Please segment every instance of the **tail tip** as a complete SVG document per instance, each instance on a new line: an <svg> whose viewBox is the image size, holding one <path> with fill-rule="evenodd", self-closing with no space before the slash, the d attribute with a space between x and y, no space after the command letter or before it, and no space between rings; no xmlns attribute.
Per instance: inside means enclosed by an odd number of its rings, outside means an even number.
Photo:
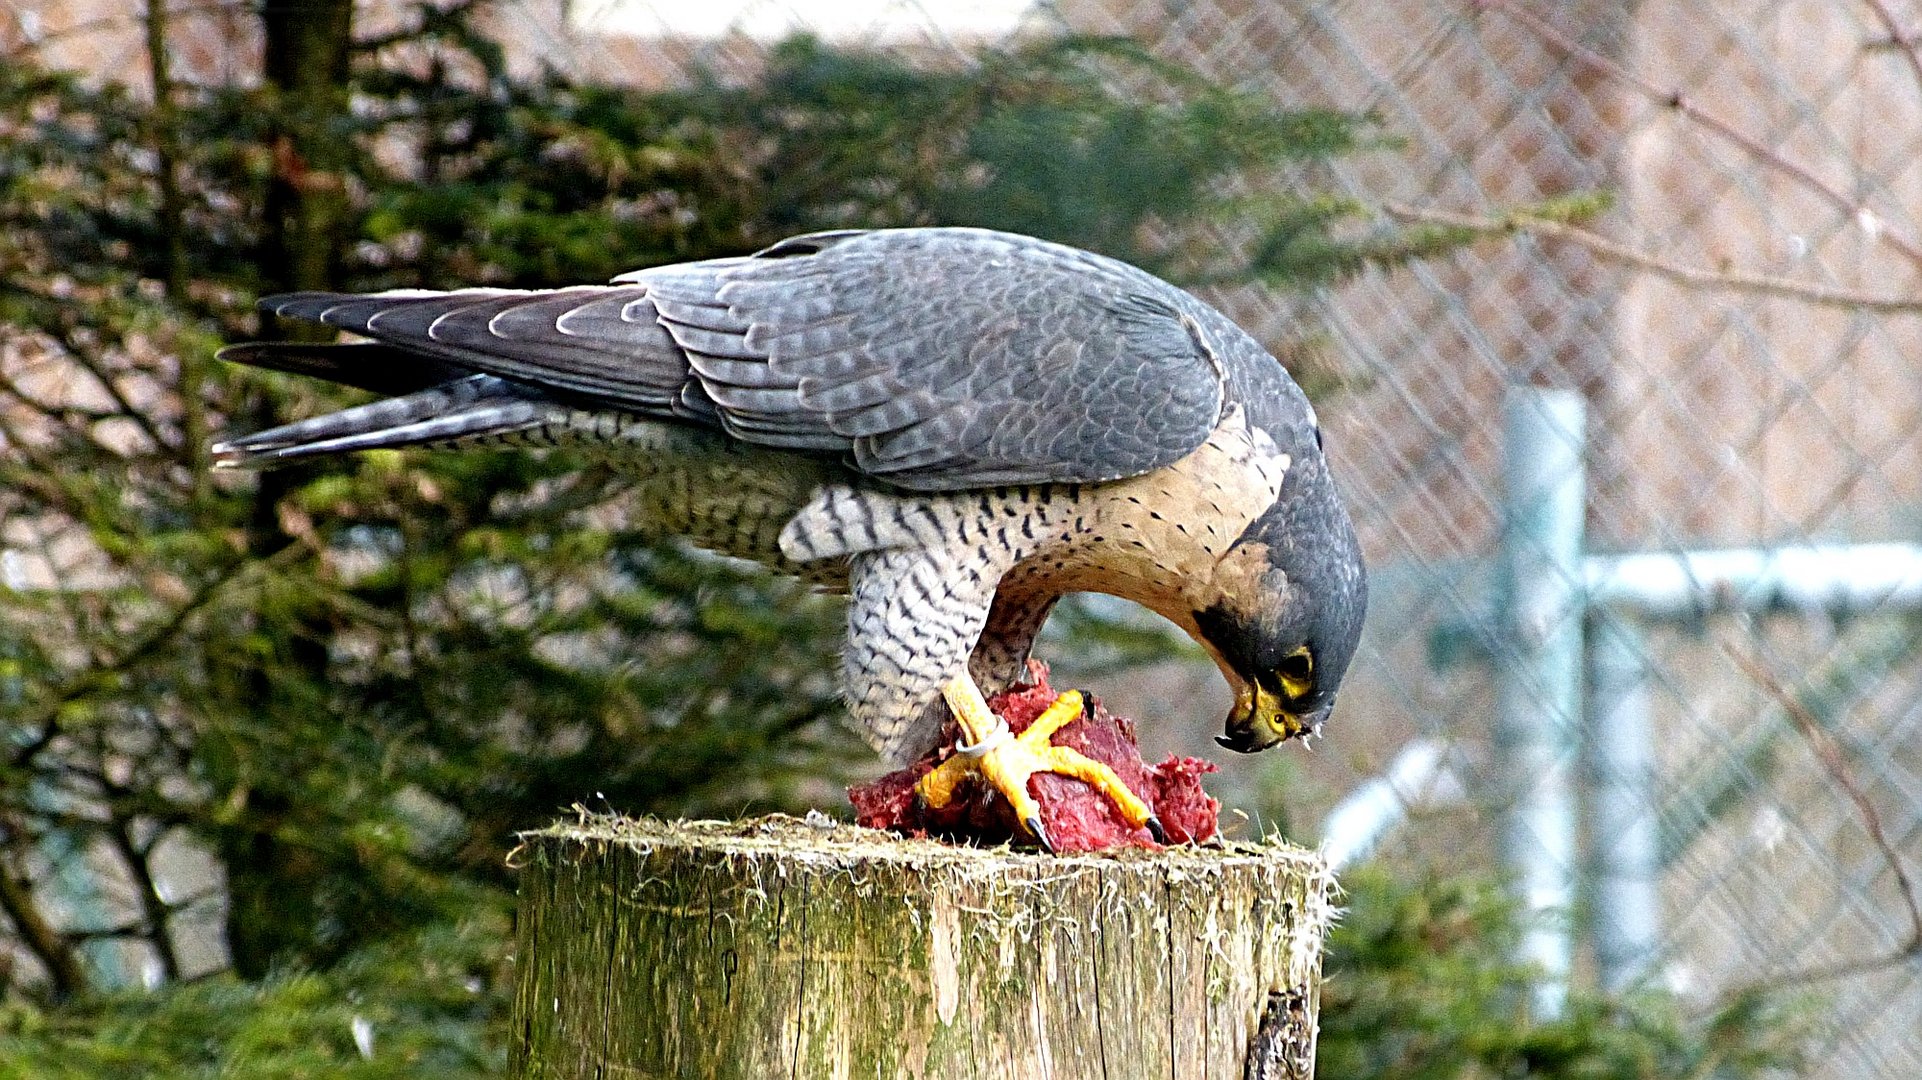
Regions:
<svg viewBox="0 0 1922 1080"><path fill-rule="evenodd" d="M221 440L213 443L209 448L212 471L240 471L257 469L269 463L273 455L257 447L249 446L246 439L234 440Z"/></svg>

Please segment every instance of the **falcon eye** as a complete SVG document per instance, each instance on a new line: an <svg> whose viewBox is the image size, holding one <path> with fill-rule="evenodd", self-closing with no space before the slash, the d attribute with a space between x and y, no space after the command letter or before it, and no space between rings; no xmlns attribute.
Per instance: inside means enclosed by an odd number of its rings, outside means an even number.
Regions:
<svg viewBox="0 0 1922 1080"><path fill-rule="evenodd" d="M1292 701L1304 698L1312 692L1314 685L1314 660L1312 652L1306 645L1284 656L1276 666L1275 674L1287 698Z"/></svg>

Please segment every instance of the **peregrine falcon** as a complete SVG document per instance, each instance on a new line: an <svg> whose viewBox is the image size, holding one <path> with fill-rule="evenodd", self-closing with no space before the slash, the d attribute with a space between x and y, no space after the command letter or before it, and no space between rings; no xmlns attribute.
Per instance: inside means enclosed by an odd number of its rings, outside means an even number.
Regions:
<svg viewBox="0 0 1922 1080"><path fill-rule="evenodd" d="M639 525L845 593L850 601L841 683L852 720L874 748L898 762L931 750L951 710L963 734L952 765L928 775L919 794L938 806L973 772L1001 791L1039 843L1047 840L1026 779L1038 770L1077 776L1104 791L1131 823L1159 832L1152 812L1105 767L1047 740L1080 696L1015 740L984 698L1021 678L1033 639L1059 597L1097 590L1142 604L1180 626L1213 656L1236 695L1220 744L1249 753L1320 728L1355 652L1367 596L1357 538L1331 479L1313 409L1278 361L1227 318L1185 291L1117 260L1020 235L957 227L805 234L748 256L652 267L597 285L558 289L299 293L263 299L264 310L349 331L368 340L345 344L252 343L224 350L224 359L374 390L381 400L214 445L218 467L263 467L318 455L390 447L577 446L602 456L635 480Z"/></svg>

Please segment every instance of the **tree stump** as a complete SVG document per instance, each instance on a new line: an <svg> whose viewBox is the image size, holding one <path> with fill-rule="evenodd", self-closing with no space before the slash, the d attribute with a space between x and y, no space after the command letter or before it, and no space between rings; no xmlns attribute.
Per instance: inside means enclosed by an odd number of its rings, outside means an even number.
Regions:
<svg viewBox="0 0 1922 1080"><path fill-rule="evenodd" d="M628 1077L1059 1078L1154 1077L1301 1080L1312 1077L1321 946L1331 912L1332 879L1317 855L1276 842L1058 857L1003 848L980 849L780 816L739 823L584 818L523 837L513 1074L546 1080Z"/></svg>

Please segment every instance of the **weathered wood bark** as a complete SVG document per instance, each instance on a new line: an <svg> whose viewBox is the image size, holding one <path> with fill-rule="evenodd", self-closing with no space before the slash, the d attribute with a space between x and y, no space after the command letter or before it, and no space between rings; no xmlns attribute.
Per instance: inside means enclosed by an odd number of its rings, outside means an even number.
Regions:
<svg viewBox="0 0 1922 1080"><path fill-rule="evenodd" d="M1331 877L1314 854L1274 843L1069 857L967 848L779 817L744 823L670 823L591 817L527 836L523 852L514 1057L515 1075L546 1080L605 1077L802 1078L1194 1078L1304 1080L1312 1076L1320 951L1330 912Z"/></svg>

